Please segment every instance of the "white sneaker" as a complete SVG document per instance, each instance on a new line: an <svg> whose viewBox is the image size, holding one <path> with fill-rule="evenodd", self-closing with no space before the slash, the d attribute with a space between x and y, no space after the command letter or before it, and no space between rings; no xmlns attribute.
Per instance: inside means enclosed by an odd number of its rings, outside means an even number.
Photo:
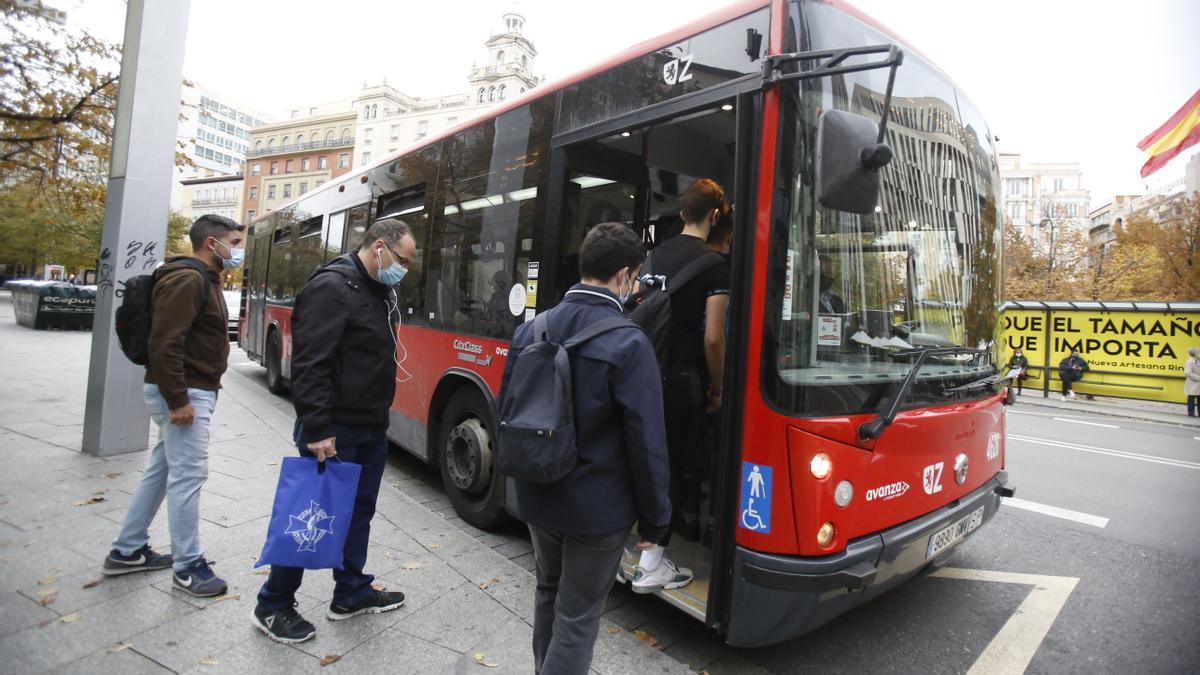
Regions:
<svg viewBox="0 0 1200 675"><path fill-rule="evenodd" d="M1064 393L1063 395L1060 395L1060 399L1063 401L1067 401L1067 397Z"/></svg>
<svg viewBox="0 0 1200 675"><path fill-rule="evenodd" d="M1072 399L1076 399L1076 395L1074 391L1070 391L1072 392L1069 392L1069 397Z"/></svg>
<svg viewBox="0 0 1200 675"><path fill-rule="evenodd" d="M693 576L691 569L678 567L668 559L664 558L655 570L649 572L639 565L630 588L636 593L646 594L661 590L676 589L684 587L691 583Z"/></svg>

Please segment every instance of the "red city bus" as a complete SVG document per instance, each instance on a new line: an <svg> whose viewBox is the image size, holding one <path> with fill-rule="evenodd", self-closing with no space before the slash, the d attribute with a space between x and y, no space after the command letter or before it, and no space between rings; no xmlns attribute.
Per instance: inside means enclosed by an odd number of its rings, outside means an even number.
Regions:
<svg viewBox="0 0 1200 675"><path fill-rule="evenodd" d="M397 332L399 368L388 436L398 445L440 469L448 496L463 520L484 528L504 518L513 493L493 470L494 399L514 327L553 306L578 278L577 251L588 227L603 221L627 222L652 246L665 237L683 189L699 176L721 182L736 207L725 404L720 412L705 512L715 513L713 539L695 544L676 537L669 555L697 572L690 587L660 594L737 645L764 645L800 635L947 560L961 540L993 516L1007 493L1004 450L1005 398L993 353L1001 267L998 169L991 135L981 115L950 79L892 34L840 0L752 0L738 2L566 80L546 85L304 195L254 222L248 246L241 346L266 367L272 391L284 390L290 373L289 308L315 267L360 244L369 222L389 215L404 219L416 233L420 259L396 290L403 321Z"/></svg>

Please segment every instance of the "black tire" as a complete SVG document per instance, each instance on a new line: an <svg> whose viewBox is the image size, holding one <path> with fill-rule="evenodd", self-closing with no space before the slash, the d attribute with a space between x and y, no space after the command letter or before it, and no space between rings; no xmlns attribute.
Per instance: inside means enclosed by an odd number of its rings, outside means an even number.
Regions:
<svg viewBox="0 0 1200 675"><path fill-rule="evenodd" d="M493 413L481 394L472 388L465 387L455 392L447 401L433 449L447 495L458 515L472 526L483 529L496 526L507 519L503 501L503 482L494 468L492 438L491 430L496 428Z"/></svg>
<svg viewBox="0 0 1200 675"><path fill-rule="evenodd" d="M288 388L282 375L281 362L281 343L278 331L270 331L264 362L267 373L267 386L269 391L274 394L279 395L286 393Z"/></svg>

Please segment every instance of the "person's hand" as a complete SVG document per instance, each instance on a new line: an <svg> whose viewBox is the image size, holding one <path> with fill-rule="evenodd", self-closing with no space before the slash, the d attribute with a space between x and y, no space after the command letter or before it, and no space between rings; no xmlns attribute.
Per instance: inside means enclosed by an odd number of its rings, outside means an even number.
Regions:
<svg viewBox="0 0 1200 675"><path fill-rule="evenodd" d="M638 542L635 546L635 550L642 551L651 550L657 546L657 544L643 539Z"/></svg>
<svg viewBox="0 0 1200 675"><path fill-rule="evenodd" d="M329 458L336 457L337 453L335 445L335 437L330 437L319 441L307 444L307 449L317 458L318 462L323 462Z"/></svg>
<svg viewBox="0 0 1200 675"><path fill-rule="evenodd" d="M713 413L719 410L722 404L723 395L721 391L710 387L708 393L708 404L706 408L706 413Z"/></svg>
<svg viewBox="0 0 1200 675"><path fill-rule="evenodd" d="M182 407L170 410L169 415L171 424L179 426L189 426L195 421L195 410L190 403Z"/></svg>

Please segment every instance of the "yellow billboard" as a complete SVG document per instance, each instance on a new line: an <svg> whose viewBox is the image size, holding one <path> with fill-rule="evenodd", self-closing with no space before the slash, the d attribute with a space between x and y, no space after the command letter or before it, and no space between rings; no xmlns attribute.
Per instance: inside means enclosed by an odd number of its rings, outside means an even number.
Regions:
<svg viewBox="0 0 1200 675"><path fill-rule="evenodd" d="M1078 393L1181 403L1185 402L1183 369L1190 347L1200 347L1200 311L1177 311L1170 309L1157 311L1086 309L1045 305L1021 302L1005 304L999 323L1001 335L998 359L1005 364L1019 347L1031 365L1024 386L1026 390L1044 388L1056 393L1062 388L1057 365L1075 349L1088 362L1090 369L1073 387Z"/></svg>

